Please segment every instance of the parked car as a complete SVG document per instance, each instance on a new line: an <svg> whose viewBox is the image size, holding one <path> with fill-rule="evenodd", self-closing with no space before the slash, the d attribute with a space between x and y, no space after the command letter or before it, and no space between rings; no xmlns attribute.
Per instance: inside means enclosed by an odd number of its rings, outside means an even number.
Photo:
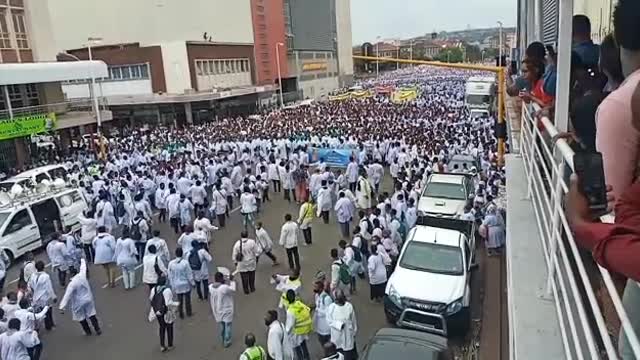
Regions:
<svg viewBox="0 0 640 360"><path fill-rule="evenodd" d="M378 330L366 346L360 359L364 360L454 360L453 355L448 346L448 342L446 338L437 335L405 329L391 328L383 328Z"/></svg>
<svg viewBox="0 0 640 360"><path fill-rule="evenodd" d="M475 266L475 230L473 222L446 218L420 217L416 226L410 230L400 253L398 262L393 273L388 280L384 300L384 310L388 321L395 325L434 333L445 336L454 336L466 333L470 324L471 281L471 273Z"/></svg>
<svg viewBox="0 0 640 360"><path fill-rule="evenodd" d="M457 218L464 213L464 208L467 203L474 196L474 185L470 175L445 173L436 173L429 176L428 180L418 201L417 210L424 215L440 217Z"/></svg>
<svg viewBox="0 0 640 360"><path fill-rule="evenodd" d="M10 198L6 192L0 192L0 249L10 263L27 252L35 250L45 245L50 239L52 234L69 226L74 230L79 230L80 226L78 218L88 206L80 190L73 188L63 188L61 189L53 189L37 194L22 193L18 198Z"/></svg>

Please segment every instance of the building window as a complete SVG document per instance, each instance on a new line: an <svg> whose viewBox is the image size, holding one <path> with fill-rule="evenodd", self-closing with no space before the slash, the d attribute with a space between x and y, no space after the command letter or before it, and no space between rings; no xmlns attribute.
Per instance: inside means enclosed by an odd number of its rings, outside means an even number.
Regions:
<svg viewBox="0 0 640 360"><path fill-rule="evenodd" d="M12 13L13 19L14 30L17 42L17 47L20 49L28 49L29 45L27 35L26 25L24 13L20 11L16 11Z"/></svg>
<svg viewBox="0 0 640 360"><path fill-rule="evenodd" d="M39 93L36 84L26 84L25 87L26 89L25 94L26 92L26 97L27 105L30 106L36 106L40 104L39 97Z"/></svg>
<svg viewBox="0 0 640 360"><path fill-rule="evenodd" d="M257 5L256 8L257 12L262 13L264 13L265 8L263 8L265 7L261 5Z"/></svg>
<svg viewBox="0 0 640 360"><path fill-rule="evenodd" d="M136 64L134 65L125 65L109 66L109 78L103 81L133 80L142 80L149 79L149 73L148 64Z"/></svg>
<svg viewBox="0 0 640 360"><path fill-rule="evenodd" d="M10 38L9 29L6 16L6 12L2 10L0 10L0 48L5 49L11 48L11 42Z"/></svg>
<svg viewBox="0 0 640 360"><path fill-rule="evenodd" d="M20 108L25 106L24 103L22 93L20 87L20 85L7 85L8 90L9 94L9 98L11 103L11 107L15 109L16 108Z"/></svg>

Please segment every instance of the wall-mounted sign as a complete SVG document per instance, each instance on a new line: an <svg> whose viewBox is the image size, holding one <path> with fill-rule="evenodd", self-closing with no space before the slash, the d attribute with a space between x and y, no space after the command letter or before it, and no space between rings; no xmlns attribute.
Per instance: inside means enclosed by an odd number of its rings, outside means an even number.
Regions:
<svg viewBox="0 0 640 360"><path fill-rule="evenodd" d="M313 63L304 63L302 66L302 70L305 71L316 71L327 70L328 66L326 62L315 62Z"/></svg>
<svg viewBox="0 0 640 360"><path fill-rule="evenodd" d="M41 114L16 117L12 119L6 119L0 120L0 140L4 140L14 138L28 136L48 132L56 129L56 113L49 113L47 114Z"/></svg>

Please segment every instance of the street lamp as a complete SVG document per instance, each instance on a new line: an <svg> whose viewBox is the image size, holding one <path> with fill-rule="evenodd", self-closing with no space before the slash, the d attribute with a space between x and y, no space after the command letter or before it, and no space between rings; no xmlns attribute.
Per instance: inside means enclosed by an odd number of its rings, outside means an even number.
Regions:
<svg viewBox="0 0 640 360"><path fill-rule="evenodd" d="M377 35L376 40L376 59L377 57L376 64L376 78L380 77L379 76L379 56L380 58L379 49L379 45L381 37Z"/></svg>
<svg viewBox="0 0 640 360"><path fill-rule="evenodd" d="M279 42L275 44L276 55L277 69L277 70L279 86L279 93L280 107L282 108L284 107L283 98L282 79L281 74L280 59L279 50L280 46L284 46L284 43L280 42Z"/></svg>
<svg viewBox="0 0 640 360"><path fill-rule="evenodd" d="M99 141L100 153L100 157L104 159L105 151L103 142L102 137L102 122L98 99L96 92L96 80L93 72L93 68L89 64L90 70L91 83L91 87L90 95L92 100L93 108L96 117L97 125L97 134ZM99 37L89 37L87 40L88 57L89 61L93 61L92 52L92 45L96 45L102 42L103 39Z"/></svg>
<svg viewBox="0 0 640 360"><path fill-rule="evenodd" d="M497 21L497 23L499 26L499 55L498 66L501 67L503 66L502 62L503 48L503 24L501 21Z"/></svg>

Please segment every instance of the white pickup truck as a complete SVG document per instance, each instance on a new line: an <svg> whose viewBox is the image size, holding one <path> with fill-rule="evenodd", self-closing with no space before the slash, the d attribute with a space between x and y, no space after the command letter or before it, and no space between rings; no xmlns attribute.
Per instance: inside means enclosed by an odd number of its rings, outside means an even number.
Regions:
<svg viewBox="0 0 640 360"><path fill-rule="evenodd" d="M416 226L410 230L400 254L398 263L387 284L384 302L384 310L388 321L395 325L439 334L444 336L459 335L466 333L469 327L471 294L470 285L471 273L476 266L474 262L475 256L475 231L473 222L444 218L420 217Z"/></svg>

